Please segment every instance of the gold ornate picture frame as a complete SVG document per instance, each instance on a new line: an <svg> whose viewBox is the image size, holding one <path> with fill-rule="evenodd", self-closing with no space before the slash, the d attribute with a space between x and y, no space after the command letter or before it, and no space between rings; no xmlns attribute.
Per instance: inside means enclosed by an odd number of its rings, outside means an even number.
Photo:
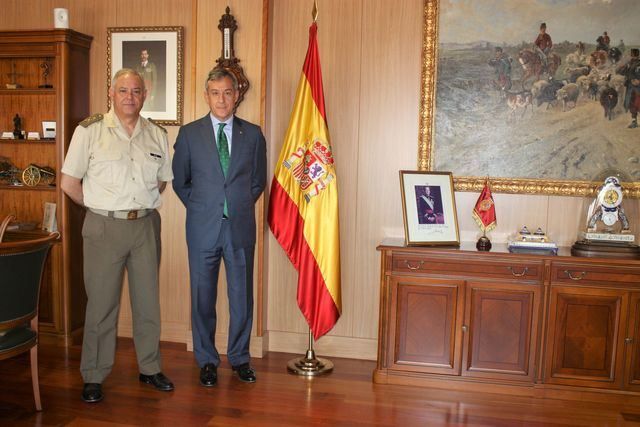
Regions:
<svg viewBox="0 0 640 427"><path fill-rule="evenodd" d="M183 120L183 27L109 27L107 31L107 87L110 88L112 79L116 72L122 68L130 68L139 72L144 77L147 95L141 114L144 117L153 119L157 124L180 126ZM111 109L111 101L108 96L107 105Z"/></svg>
<svg viewBox="0 0 640 427"><path fill-rule="evenodd" d="M421 99L419 123L418 170L428 171L441 169L451 170L454 175L455 191L481 191L487 174L491 177L493 192L529 194L540 194L574 196L592 196L601 183L594 181L609 165L605 165L598 171L597 162L593 162L594 174L578 178L571 178L571 169L565 178L541 171L540 176L519 176L519 163L509 164L510 153L505 153L493 146L485 146L480 156L473 156L473 161L479 164L486 164L497 158L503 159L502 176L490 173L480 167L475 174L464 170L460 161L453 165L438 161L438 144L444 144L436 131L437 126L442 125L439 121L443 118L447 119L444 124L449 127L448 132L461 124L455 122L459 117L444 108L439 111L437 103L439 83L438 68L442 65L449 66L448 58L444 58L444 63L440 65L442 44L439 39L443 15L442 6L453 8L448 0L428 0L424 0L421 88ZM576 20L575 16L562 15L561 11L549 9L548 15L543 16L534 14L530 18L532 24L522 31L524 35L513 38L512 43L497 39L494 44L486 40L492 37L488 34L484 40L479 40L474 49L483 59L475 58L479 69L486 65L486 71L490 76L494 71L486 62L493 57L495 47L500 43L500 47L507 51L511 50L512 61L511 65L514 76L513 87L509 92L530 91L533 81L527 82L519 89L517 78L522 71L516 47L523 49L533 44L541 19L548 19L551 33L555 32L557 42L562 42L566 32L561 23L571 19ZM635 182L624 183L626 197L640 197L640 168L637 155L633 154L626 157L633 163L621 166L634 168L629 174ZM620 143L629 146L640 146L636 141L640 140L640 129L626 129L630 117L628 113L618 111L614 119L626 128L618 133L625 136ZM597 103L598 101L579 100L566 110L557 103L553 103L552 112L559 118L570 117L573 110L581 107L588 102ZM500 134L509 134L509 126L527 126L527 119L520 119L520 110L511 123L505 115L505 129ZM596 36L605 28L593 27L593 40L586 39L587 57L594 48ZM493 28L492 34L496 34L496 28L509 19L495 21L495 15L493 20L485 22L480 28ZM558 146L566 146L573 141L559 134L552 140ZM610 125L602 114L594 114L592 120L605 127ZM464 82L469 92L482 83L480 75L475 81ZM533 112L527 111L527 115L543 114L544 108L531 105ZM639 12L637 18L640 18L640 9L630 0L621 0L628 1L631 8L630 13ZM466 42L470 52L472 43L462 39L456 48L463 49ZM576 161L588 156L589 150L585 150L576 154ZM555 78L565 77L560 73L565 73L565 57L560 55L563 62L561 70ZM468 14L465 19L467 28L476 26L476 21L470 20ZM558 44L557 49L569 49L571 41ZM638 46L629 44L620 63L628 59L629 48ZM494 94L496 102L500 102L499 96L506 98L507 94ZM465 155L464 150L452 147L461 157ZM473 115L477 113L471 109L466 111L462 115ZM450 67L442 75L451 79ZM519 9L530 7L528 3L523 2ZM451 32L451 26L449 22L445 23L446 30ZM567 3L579 4L579 0L571 0ZM520 15L527 15L526 10L522 9ZM533 0L538 6L544 2ZM603 2L599 7L606 6L609 2ZM474 9L469 5L467 12ZM505 106L504 111L511 113ZM624 98L623 92L618 98ZM508 0L502 0L507 5ZM570 161L568 167L573 167ZM463 3L474 4L470 1Z"/></svg>

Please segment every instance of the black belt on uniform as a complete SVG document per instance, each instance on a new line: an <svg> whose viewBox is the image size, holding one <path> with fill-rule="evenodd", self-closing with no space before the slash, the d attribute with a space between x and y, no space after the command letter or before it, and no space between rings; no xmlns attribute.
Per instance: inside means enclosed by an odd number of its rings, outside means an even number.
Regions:
<svg viewBox="0 0 640 427"><path fill-rule="evenodd" d="M146 216L155 209L126 210L121 210L113 211L97 209L89 208L90 211L96 214L116 219L121 219L132 220L141 218Z"/></svg>

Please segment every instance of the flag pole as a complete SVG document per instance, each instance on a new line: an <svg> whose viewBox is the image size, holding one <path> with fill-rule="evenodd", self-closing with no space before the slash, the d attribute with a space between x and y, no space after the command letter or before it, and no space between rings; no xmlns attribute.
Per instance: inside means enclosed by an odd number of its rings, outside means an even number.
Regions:
<svg viewBox="0 0 640 427"><path fill-rule="evenodd" d="M313 376L328 373L333 370L333 362L316 357L313 348L313 339L324 335L335 325L341 313L338 205L336 175L326 118L317 35L318 1L314 0L312 12L313 23L309 26L309 43L287 132L274 173L270 195L268 221L274 235L298 271L298 304L309 325L309 345L305 355L287 362L287 371L302 376ZM317 165L324 164L317 176L311 178L311 168L307 171L307 160L312 158ZM312 188L304 186L298 182L304 175L317 184ZM322 234L323 239L307 239L306 229L311 235ZM302 233L290 233L291 226L298 226ZM307 140L300 140L297 135L308 135ZM321 218L334 218L320 224ZM322 266L317 262L318 258L323 260Z"/></svg>
<svg viewBox="0 0 640 427"><path fill-rule="evenodd" d="M334 366L331 361L323 358L318 358L315 356L315 352L313 348L313 337L311 329L309 329L308 349L307 350L305 356L295 358L290 360L287 364L287 368L290 373L302 376L316 376L326 374L332 371Z"/></svg>

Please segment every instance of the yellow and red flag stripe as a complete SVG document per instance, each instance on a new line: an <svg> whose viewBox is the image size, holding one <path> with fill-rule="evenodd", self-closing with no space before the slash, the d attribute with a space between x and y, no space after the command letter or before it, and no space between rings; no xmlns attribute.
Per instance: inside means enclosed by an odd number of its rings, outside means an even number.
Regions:
<svg viewBox="0 0 640 427"><path fill-rule="evenodd" d="M309 44L288 128L275 170L271 188L268 215L268 222L275 237L286 253L298 272L297 302L316 340L330 331L337 321L341 313L340 259L337 179L325 111L322 77L317 40L317 26L314 21L309 30Z"/></svg>

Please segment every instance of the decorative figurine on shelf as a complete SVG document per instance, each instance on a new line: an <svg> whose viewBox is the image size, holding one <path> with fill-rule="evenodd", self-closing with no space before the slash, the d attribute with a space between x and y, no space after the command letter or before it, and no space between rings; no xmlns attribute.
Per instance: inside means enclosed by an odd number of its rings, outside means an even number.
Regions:
<svg viewBox="0 0 640 427"><path fill-rule="evenodd" d="M486 232L494 229L497 224L496 218L495 207L488 179L487 177L482 191L476 203L472 213L474 219L483 233L477 242L476 246L479 251L489 251L492 247L490 239L486 236Z"/></svg>
<svg viewBox="0 0 640 427"><path fill-rule="evenodd" d="M9 77L11 81L10 83L6 83L5 85L7 89L18 89L22 87L19 83L16 82L16 77L20 75L21 75L21 73L17 73L16 70L16 64L12 62L12 71L11 73L7 73L7 77Z"/></svg>
<svg viewBox="0 0 640 427"><path fill-rule="evenodd" d="M22 129L22 121L19 115L17 113L13 119L14 127L13 133L14 137L14 139L20 139L18 140L24 139L24 135Z"/></svg>
<svg viewBox="0 0 640 427"><path fill-rule="evenodd" d="M13 164L9 158L0 155L0 183L17 186L21 186L23 184L19 178L21 171Z"/></svg>
<svg viewBox="0 0 640 427"><path fill-rule="evenodd" d="M53 88L53 85L49 84L48 81L48 76L50 75L51 71L51 65L50 58L46 58L40 65L40 69L41 67L43 69L42 74L42 78L44 83L38 86L40 88Z"/></svg>
<svg viewBox="0 0 640 427"><path fill-rule="evenodd" d="M49 167L44 167L33 164L31 164L23 170L21 175L22 181L25 185L30 186L35 186L41 183L41 182L46 185L53 186L55 185L55 170Z"/></svg>

